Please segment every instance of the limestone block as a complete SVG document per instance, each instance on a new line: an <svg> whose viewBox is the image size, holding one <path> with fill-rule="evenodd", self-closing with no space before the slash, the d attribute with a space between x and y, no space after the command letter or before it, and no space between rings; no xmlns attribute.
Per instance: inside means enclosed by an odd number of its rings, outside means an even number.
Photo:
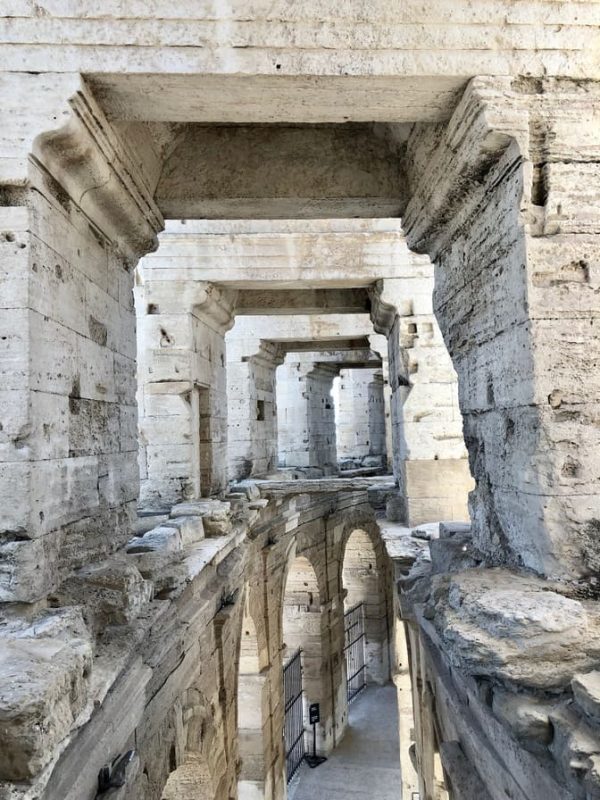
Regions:
<svg viewBox="0 0 600 800"><path fill-rule="evenodd" d="M374 485L367 490L367 494L370 505L374 508L385 508L386 501L389 494L393 493L397 488L393 482L389 483Z"/></svg>
<svg viewBox="0 0 600 800"><path fill-rule="evenodd" d="M600 232L600 218L597 201L597 192L600 181L600 165L596 163L551 163L546 165L545 172L548 188L546 207L545 233L552 234L587 234Z"/></svg>
<svg viewBox="0 0 600 800"><path fill-rule="evenodd" d="M600 752L600 743L598 737L598 730L596 726L590 725L589 720L581 719L569 705L563 705L551 714L550 718L554 733L550 746L550 750L572 791L575 796L581 796L580 782L582 778L592 791L586 795L586 800L598 797L600 786L598 782L596 769Z"/></svg>
<svg viewBox="0 0 600 800"><path fill-rule="evenodd" d="M386 500L386 518L392 522L406 522L408 514L406 498L404 496L399 490L388 494Z"/></svg>
<svg viewBox="0 0 600 800"><path fill-rule="evenodd" d="M571 683L571 687L577 704L595 723L600 724L600 672L596 671L592 671L584 674L579 674L575 675Z"/></svg>
<svg viewBox="0 0 600 800"><path fill-rule="evenodd" d="M138 537L143 535L154 528L159 526L169 519L169 514L159 514L157 515L153 514L149 516L139 516L134 527L135 532Z"/></svg>
<svg viewBox="0 0 600 800"><path fill-rule="evenodd" d="M478 773L464 753L459 741L441 742L440 753L445 772L450 776L453 789L462 800L491 800L491 796L487 790Z"/></svg>
<svg viewBox="0 0 600 800"><path fill-rule="evenodd" d="M196 543L204 538L204 517L190 516L188 517L182 517L170 518L166 524L167 526L176 528L180 534L182 547L184 548Z"/></svg>
<svg viewBox="0 0 600 800"><path fill-rule="evenodd" d="M466 522L446 522L439 522L439 538L443 539L448 538L457 534L466 534L470 532L471 524Z"/></svg>
<svg viewBox="0 0 600 800"><path fill-rule="evenodd" d="M171 512L171 517L175 518L181 516L201 516L203 519L204 531L207 536L221 536L230 533L232 529L231 514L231 504L214 499L198 501L178 504L174 506Z"/></svg>
<svg viewBox="0 0 600 800"><path fill-rule="evenodd" d="M435 624L451 659L469 674L495 676L502 680L528 687L549 689L567 686L575 674L594 667L600 654L600 612L593 603L584 603L558 594L554 584L501 569L473 569L451 576L447 590L439 583L441 594L437 596L435 608Z"/></svg>
<svg viewBox="0 0 600 800"><path fill-rule="evenodd" d="M441 523L430 523L426 524L422 524L411 530L411 535L415 538L421 539L429 541L440 538L440 527Z"/></svg>
<svg viewBox="0 0 600 800"><path fill-rule="evenodd" d="M177 528L164 525L153 529L145 534L141 537L136 537L130 540L127 545L127 553L133 553L156 552L168 553L181 551L183 547L181 533Z"/></svg>
<svg viewBox="0 0 600 800"><path fill-rule="evenodd" d="M256 510L260 511L264 509L268 506L269 502L268 498L260 498L260 499L252 501L248 503L248 508L252 510Z"/></svg>
<svg viewBox="0 0 600 800"><path fill-rule="evenodd" d="M235 491L239 490L244 491L247 495L249 500L256 500L260 498L260 491L257 485L254 481L249 480L245 480L236 482L233 487Z"/></svg>
<svg viewBox="0 0 600 800"><path fill-rule="evenodd" d="M54 570L57 566L61 544L61 537L55 533L32 540L10 540L0 547L0 602L30 601L32 597L42 597L52 589L54 577ZM43 563L49 568L44 571L40 568Z"/></svg>
<svg viewBox="0 0 600 800"><path fill-rule="evenodd" d="M471 567L478 566L481 562L481 556L478 557L477 551L472 547L472 538L470 533L457 533L453 537L444 539L431 539L430 544L431 561L433 574L458 572Z"/></svg>
<svg viewBox="0 0 600 800"><path fill-rule="evenodd" d="M556 705L556 701L547 701L531 695L510 693L495 687L493 694L493 703L492 707L494 714L506 724L517 738L523 742L524 746L545 745L549 744L552 739L552 730L549 718L549 713Z"/></svg>
<svg viewBox="0 0 600 800"><path fill-rule="evenodd" d="M59 593L65 601L82 605L87 609L86 615L97 630L102 630L108 625L126 624L136 618L144 607L152 598L153 588L151 583L143 579L137 568L122 556L116 556L108 560L85 567L79 570L62 585Z"/></svg>
<svg viewBox="0 0 600 800"><path fill-rule="evenodd" d="M30 778L38 774L52 757L56 746L66 736L87 699L87 684L92 662L92 647L80 613L77 609L63 609L56 612L47 612L30 625L4 624L0 633L0 779L18 781Z"/></svg>
<svg viewBox="0 0 600 800"><path fill-rule="evenodd" d="M185 566L183 551L171 552L160 550L148 550L141 552L128 552L128 558L144 578L154 586L154 597L162 599L176 595L183 587L188 579L188 572Z"/></svg>

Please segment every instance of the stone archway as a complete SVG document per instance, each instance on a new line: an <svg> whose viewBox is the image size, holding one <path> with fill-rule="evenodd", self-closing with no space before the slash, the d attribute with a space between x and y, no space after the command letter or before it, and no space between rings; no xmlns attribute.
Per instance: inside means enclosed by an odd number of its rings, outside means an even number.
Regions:
<svg viewBox="0 0 600 800"><path fill-rule="evenodd" d="M324 699L323 674L323 645L321 595L317 575L310 561L303 554L292 558L288 571L283 598L282 620L283 650L284 664L290 660L297 652L301 650L303 693L304 726L307 731L309 727L308 709L311 703L322 703ZM322 746L325 738L325 721L323 717L317 728L317 746Z"/></svg>
<svg viewBox="0 0 600 800"><path fill-rule="evenodd" d="M267 670L261 670L258 638L255 623L250 612L250 594L247 590L241 631L238 676L237 699L238 782L237 787L239 800L255 800L266 797L265 729L265 702L268 706Z"/></svg>
<svg viewBox="0 0 600 800"><path fill-rule="evenodd" d="M283 603L283 637L286 659L298 649L302 650L306 690L310 697L314 695L315 702L320 696L320 676L322 655L321 632L321 602L317 576L311 562L305 556L297 556L292 562L288 572Z"/></svg>
<svg viewBox="0 0 600 800"><path fill-rule="evenodd" d="M358 528L350 534L346 543L342 567L342 584L344 592L344 608L346 613L361 604L363 611L365 642L365 677L367 683L384 684L389 678L389 628L385 587L385 574L382 574L382 566L371 537L366 531Z"/></svg>

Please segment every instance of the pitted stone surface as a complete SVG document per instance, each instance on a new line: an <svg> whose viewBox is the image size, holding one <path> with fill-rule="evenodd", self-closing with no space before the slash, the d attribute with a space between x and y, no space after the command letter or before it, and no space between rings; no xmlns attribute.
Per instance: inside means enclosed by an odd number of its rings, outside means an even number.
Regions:
<svg viewBox="0 0 600 800"><path fill-rule="evenodd" d="M89 677L92 664L92 644L79 610L65 608L55 612L47 612L26 625L8 621L0 625L0 736L3 744L0 750L0 781L22 781L37 775L52 758L55 749L69 732L87 699Z"/></svg>
<svg viewBox="0 0 600 800"><path fill-rule="evenodd" d="M553 587L540 580L497 569L491 570L473 569L437 583L433 591L436 598L434 609L436 627L446 646L450 658L471 674L488 675L525 686L541 688L566 687L576 671L595 666L600 658L600 611L592 604L565 597L553 591Z"/></svg>
<svg viewBox="0 0 600 800"><path fill-rule="evenodd" d="M596 671L591 671L587 673L575 675L571 684L576 704L596 723L600 725L600 672Z"/></svg>
<svg viewBox="0 0 600 800"><path fill-rule="evenodd" d="M386 0L180 2L15 0L3 18L0 155L0 599L8 621L0 629L0 792L9 800L93 800L100 770L133 746L138 752L121 797L143 800L205 792L210 798L242 796L239 786L277 800L285 795L281 667L287 640L305 651L306 696L323 704L317 744L327 750L345 731L343 576L367 574L368 669L392 652L401 716L403 794L436 797L450 793L517 800L597 800L600 796L600 726L598 718L600 515L598 405L600 82L598 2L543 0L407 0L398 7ZM313 359L315 340L377 351L386 413L370 428L394 462L394 492L386 497L389 511L409 532L388 529L380 539L365 501L368 483L307 480L338 473L330 378L339 367ZM304 367L288 375L287 474L253 492L227 492L230 478L275 473L277 401L274 373L283 341L294 342ZM443 519L467 519L472 529L431 542L431 560L409 528ZM240 326L247 350L225 341L236 314L267 313L269 340L252 330L256 316ZM158 518L130 546L139 491ZM400 603L388 597L392 571L382 541L394 555ZM161 520L165 506L218 494ZM171 216L158 250L134 276L137 261L156 248L164 216ZM366 419L346 430L367 450ZM252 695L252 713L238 715L239 699ZM140 346L136 354L135 285Z"/></svg>

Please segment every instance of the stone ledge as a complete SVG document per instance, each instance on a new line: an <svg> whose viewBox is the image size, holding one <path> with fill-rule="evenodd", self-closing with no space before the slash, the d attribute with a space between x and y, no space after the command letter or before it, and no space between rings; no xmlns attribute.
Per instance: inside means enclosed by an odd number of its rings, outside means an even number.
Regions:
<svg viewBox="0 0 600 800"><path fill-rule="evenodd" d="M76 608L64 608L60 610L43 612L29 624L18 620L6 620L0 627L0 732L2 743L0 750L0 780L21 781L34 777L50 762L57 746L68 734L86 703L92 662L92 644L80 611Z"/></svg>

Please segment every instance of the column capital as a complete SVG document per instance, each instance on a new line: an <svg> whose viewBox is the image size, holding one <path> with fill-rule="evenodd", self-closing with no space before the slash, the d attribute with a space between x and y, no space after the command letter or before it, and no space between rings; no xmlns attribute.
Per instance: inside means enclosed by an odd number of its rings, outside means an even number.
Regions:
<svg viewBox="0 0 600 800"><path fill-rule="evenodd" d="M116 129L105 116L83 79L72 77L66 89L75 90L64 103L62 117L64 124L57 128L39 132L32 144L29 178L32 183L44 182L53 179L65 190L103 235L133 261L158 247L157 235L164 226L163 217L131 153Z"/></svg>

